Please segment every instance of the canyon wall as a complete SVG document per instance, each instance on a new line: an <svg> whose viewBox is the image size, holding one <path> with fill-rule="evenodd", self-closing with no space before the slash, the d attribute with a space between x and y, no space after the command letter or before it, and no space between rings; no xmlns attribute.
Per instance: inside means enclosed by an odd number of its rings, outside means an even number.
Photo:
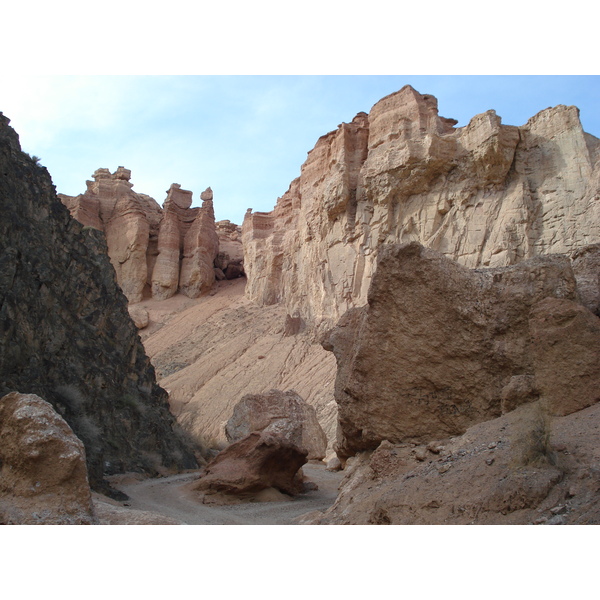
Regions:
<svg viewBox="0 0 600 600"><path fill-rule="evenodd" d="M301 173L269 213L247 211L242 228L248 298L260 304L283 303L288 314L301 317L312 323L334 322L350 308L364 305L381 245L416 241L467 267L503 267L532 257L554 253L569 253L600 240L600 170L598 163L600 140L582 131L577 107L558 106L541 111L522 126L503 125L494 110L475 116L466 127L456 128L456 121L438 116L437 100L408 86L376 103L369 114L363 113L319 139L301 169Z"/></svg>
<svg viewBox="0 0 600 600"><path fill-rule="evenodd" d="M197 463L168 409L167 392L157 385L154 369L145 353L136 328L129 316L127 299L117 284L115 272L107 256L106 238L93 227L85 227L72 217L59 200L47 170L21 151L18 136L10 126L7 118L0 114L0 280L0 396L16 391L26 394L35 394L52 405L84 443L90 482L96 489L103 489L103 475L129 470L157 473L170 469L193 468ZM140 209L133 207L121 212L132 235L122 241L128 245L132 268L145 260L144 253L136 250L144 227ZM100 206L97 212L92 196L89 204L82 203L81 210L91 215L104 215L105 211L118 213L118 197L113 208ZM100 188L108 181L124 193L129 188L119 172L113 180L99 178ZM141 196L139 204L148 201Z"/></svg>
<svg viewBox="0 0 600 600"><path fill-rule="evenodd" d="M216 278L233 278L234 266L238 268L234 276L243 275L243 255L239 227L228 222L215 223L212 189L208 188L201 194L202 207L192 207L192 192L181 188L179 184L173 183L167 192L167 197L162 207L150 196L134 192L130 183L131 171L120 166L113 174L107 168L97 169L93 175L94 181L87 181L87 189L85 193L75 197L59 194L59 198L69 209L71 215L84 225L104 232L109 256L115 269L118 283L132 305L150 296L158 300L164 300L179 292L193 299L210 290ZM227 250L216 265L221 240ZM232 262L232 270L226 271Z"/></svg>

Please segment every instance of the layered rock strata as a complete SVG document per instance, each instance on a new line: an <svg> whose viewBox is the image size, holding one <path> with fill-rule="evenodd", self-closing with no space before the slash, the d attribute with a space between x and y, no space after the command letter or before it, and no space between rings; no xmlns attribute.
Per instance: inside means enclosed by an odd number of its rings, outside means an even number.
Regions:
<svg viewBox="0 0 600 600"><path fill-rule="evenodd" d="M161 317L160 308L152 309L153 301L141 304L148 307L150 318L160 327L142 330L145 347L156 369L159 380L168 391L171 409L184 429L206 446L221 447L227 443L225 428L241 398L247 394L268 394L271 389L295 390L317 412L317 418L329 441L329 453L335 439L337 410L333 394L336 361L333 354L324 350L301 320L287 315L282 306L259 307L243 297L245 278L216 283L216 293L191 302L174 316Z"/></svg>
<svg viewBox="0 0 600 600"><path fill-rule="evenodd" d="M157 385L154 371L127 310L127 299L117 284L115 270L108 258L105 236L73 219L58 198L48 172L21 151L17 134L8 126L8 119L0 115L0 274L0 395L14 391L38 395L52 405L84 443L90 482L97 489L102 488L104 474L129 470L153 473L196 466L194 455L183 440L168 408L166 392Z"/></svg>
<svg viewBox="0 0 600 600"><path fill-rule="evenodd" d="M150 196L135 193L130 182L131 172L120 166L113 174L106 168L99 169L93 174L94 181L88 181L86 193L75 197L59 195L63 203L69 208L71 215L84 225L104 232L110 258L117 275L117 280L130 303L138 303L148 294L159 300L164 300L179 292L194 298L210 289L215 280L214 262L219 250L219 238L215 223L212 189L208 188L201 195L202 207L192 207L192 192L181 188L180 184L172 184L162 208Z"/></svg>
<svg viewBox="0 0 600 600"><path fill-rule="evenodd" d="M338 366L335 394L339 412L338 455L343 458L377 447L384 439L393 442L424 442L463 433L470 425L493 418L524 403L543 399L551 415L566 415L600 401L600 319L579 303L576 282L569 258L558 255L533 258L510 267L472 270L414 242L382 247L368 296L368 305L348 311L325 340L324 347L335 354Z"/></svg>
<svg viewBox="0 0 600 600"><path fill-rule="evenodd" d="M493 110L474 117L466 127L455 128L456 121L438 116L437 100L407 86L375 104L368 115L360 112L353 121L320 138L301 169L301 173L270 213L248 211L242 226L249 298L261 304L283 303L290 315L298 314L310 323L335 322L347 309L365 304L379 249L384 244L416 241L470 268L508 266L538 255L569 253L600 240L600 169L598 164L600 141L582 130L577 107L558 106L544 110L519 127L504 125Z"/></svg>

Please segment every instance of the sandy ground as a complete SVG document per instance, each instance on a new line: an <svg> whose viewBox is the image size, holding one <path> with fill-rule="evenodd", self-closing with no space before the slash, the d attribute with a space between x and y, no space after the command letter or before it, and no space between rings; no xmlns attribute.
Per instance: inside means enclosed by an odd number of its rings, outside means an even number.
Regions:
<svg viewBox="0 0 600 600"><path fill-rule="evenodd" d="M147 354L155 367L158 383L169 392L170 409L184 429L202 446L219 447L226 442L223 426L231 416L235 406L246 393L265 393L272 389L293 390L316 409L318 419L330 442L329 459L337 427L337 407L333 394L336 366L334 354L325 351L312 337L307 328L296 332L286 331L286 310L280 306L257 306L244 297L245 278L217 282L210 294L192 300L180 294L161 302L149 299L137 305L148 312L149 326L139 331Z"/></svg>
<svg viewBox="0 0 600 600"><path fill-rule="evenodd" d="M99 516L102 524L174 524L207 525L278 525L291 524L300 516L316 510L325 511L335 502L339 483L343 477L342 472L328 472L323 464L308 464L303 467L304 474L312 481L318 485L319 489L298 496L288 501L251 503L225 506L211 506L198 503L188 496L184 486L198 477L197 472L193 472L166 477L141 480L134 475L117 476L112 482L114 487L129 495L129 500L118 503L96 495L95 500L97 506L101 504L103 511Z"/></svg>

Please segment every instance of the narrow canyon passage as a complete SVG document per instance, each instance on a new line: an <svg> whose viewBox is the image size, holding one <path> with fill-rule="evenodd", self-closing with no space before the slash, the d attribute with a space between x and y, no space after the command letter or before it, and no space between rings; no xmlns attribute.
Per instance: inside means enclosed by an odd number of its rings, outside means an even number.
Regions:
<svg viewBox="0 0 600 600"><path fill-rule="evenodd" d="M183 488L188 483L197 478L197 473L188 473L162 478L116 484L114 485L130 497L126 503L131 509L154 512L189 525L276 525L291 524L297 517L316 510L324 511L332 505L336 498L338 486L344 476L343 472L328 472L323 464L306 464L303 468L304 473L310 480L318 485L318 489L296 497L290 501L250 503L226 506L203 505L191 499Z"/></svg>

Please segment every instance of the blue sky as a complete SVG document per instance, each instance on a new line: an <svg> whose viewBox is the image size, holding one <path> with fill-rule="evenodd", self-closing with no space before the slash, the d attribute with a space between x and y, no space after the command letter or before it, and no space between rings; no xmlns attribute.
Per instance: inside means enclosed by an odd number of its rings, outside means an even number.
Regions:
<svg viewBox="0 0 600 600"><path fill-rule="evenodd" d="M206 187L211 186L215 195L216 218L241 223L246 209L270 211L295 177L318 137L351 120L359 110L368 112L379 99L409 83L419 91L437 96L440 116L458 119L458 126L465 126L474 115L494 108L506 124L521 125L542 109L559 104L579 106L584 129L600 138L600 76L432 76L401 75L299 76L200 76L16 75L0 79L0 107L20 136L23 150L41 157L41 163L49 169L58 191L72 196L85 191L85 182L97 168L105 167L113 171L121 164L132 171L133 190L153 196L161 205L171 183L178 183L194 192L195 202Z"/></svg>

